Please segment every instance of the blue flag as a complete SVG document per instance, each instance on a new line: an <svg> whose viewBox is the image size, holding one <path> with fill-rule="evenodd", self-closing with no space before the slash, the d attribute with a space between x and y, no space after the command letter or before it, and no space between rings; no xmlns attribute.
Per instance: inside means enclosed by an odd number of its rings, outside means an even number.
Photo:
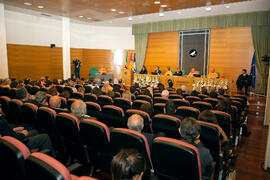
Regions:
<svg viewBox="0 0 270 180"><path fill-rule="evenodd" d="M136 53L134 53L134 73L136 73Z"/></svg>
<svg viewBox="0 0 270 180"><path fill-rule="evenodd" d="M250 73L251 79L251 81L252 88L255 88L255 84L256 76L255 78L256 74L255 61L256 56L255 55L255 51L252 59L251 69Z"/></svg>

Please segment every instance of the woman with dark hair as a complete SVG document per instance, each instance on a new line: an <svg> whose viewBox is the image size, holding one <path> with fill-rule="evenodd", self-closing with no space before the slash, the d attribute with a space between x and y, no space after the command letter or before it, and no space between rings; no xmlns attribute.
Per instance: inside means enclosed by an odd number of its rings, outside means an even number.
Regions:
<svg viewBox="0 0 270 180"><path fill-rule="evenodd" d="M198 119L201 121L202 121L215 124L220 128L223 141L222 139L222 141L223 143L228 141L228 139L225 133L222 129L218 124L215 114L208 110L203 110L205 111L202 111L199 115Z"/></svg>
<svg viewBox="0 0 270 180"><path fill-rule="evenodd" d="M112 180L141 180L146 169L146 163L144 158L137 150L133 149L122 149L119 153L114 156L111 163L111 166Z"/></svg>
<svg viewBox="0 0 270 180"><path fill-rule="evenodd" d="M148 73L146 68L144 64L140 72L138 73L141 74L147 74Z"/></svg>

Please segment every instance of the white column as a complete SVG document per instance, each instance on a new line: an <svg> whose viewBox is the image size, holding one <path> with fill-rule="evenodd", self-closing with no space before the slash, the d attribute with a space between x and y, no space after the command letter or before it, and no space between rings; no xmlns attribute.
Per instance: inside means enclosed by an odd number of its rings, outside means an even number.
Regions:
<svg viewBox="0 0 270 180"><path fill-rule="evenodd" d="M270 76L268 76L268 84L266 100L265 116L264 119L264 125L268 125L268 134L266 147L265 160L264 169L270 168L270 126L269 128L270 120ZM269 69L270 71L270 66Z"/></svg>
<svg viewBox="0 0 270 180"><path fill-rule="evenodd" d="M4 8L4 4L0 3L0 79L3 78L7 78L9 77L8 72L8 68L7 53L6 36L6 28L5 19Z"/></svg>
<svg viewBox="0 0 270 180"><path fill-rule="evenodd" d="M63 79L67 79L71 77L70 57L70 18L63 17L62 20L62 45L63 63Z"/></svg>

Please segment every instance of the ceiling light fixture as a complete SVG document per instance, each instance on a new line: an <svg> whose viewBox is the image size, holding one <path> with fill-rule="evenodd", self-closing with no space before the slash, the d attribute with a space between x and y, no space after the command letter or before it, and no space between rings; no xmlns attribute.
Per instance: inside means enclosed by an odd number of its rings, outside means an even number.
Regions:
<svg viewBox="0 0 270 180"><path fill-rule="evenodd" d="M134 19L132 17L128 17L128 20L131 21Z"/></svg>
<svg viewBox="0 0 270 180"><path fill-rule="evenodd" d="M210 7L206 7L205 11L206 10L208 12L209 12L213 9Z"/></svg>
<svg viewBox="0 0 270 180"><path fill-rule="evenodd" d="M93 19L91 17L87 17L88 21L89 20Z"/></svg>
<svg viewBox="0 0 270 180"><path fill-rule="evenodd" d="M165 8L168 6L165 4L164 4L159 7Z"/></svg>
<svg viewBox="0 0 270 180"><path fill-rule="evenodd" d="M181 14L181 11L176 12L179 14Z"/></svg>
<svg viewBox="0 0 270 180"><path fill-rule="evenodd" d="M83 18L85 16L80 15L82 16L79 16L79 18Z"/></svg>
<svg viewBox="0 0 270 180"><path fill-rule="evenodd" d="M228 5L226 5L225 8L227 8L227 9L231 7Z"/></svg>
<svg viewBox="0 0 270 180"><path fill-rule="evenodd" d="M124 14L126 12L120 11L119 14Z"/></svg>
<svg viewBox="0 0 270 180"><path fill-rule="evenodd" d="M115 9L111 9L112 12L115 12L117 10Z"/></svg>
<svg viewBox="0 0 270 180"><path fill-rule="evenodd" d="M163 11L162 13L161 11L159 14L160 17L163 17L164 15Z"/></svg>
<svg viewBox="0 0 270 180"><path fill-rule="evenodd" d="M45 7L40 5L36 7L40 8L38 9L43 9Z"/></svg>
<svg viewBox="0 0 270 180"><path fill-rule="evenodd" d="M160 1L154 1L154 4L160 4Z"/></svg>
<svg viewBox="0 0 270 180"><path fill-rule="evenodd" d="M24 5L31 6L32 4L33 3L27 2L25 2Z"/></svg>

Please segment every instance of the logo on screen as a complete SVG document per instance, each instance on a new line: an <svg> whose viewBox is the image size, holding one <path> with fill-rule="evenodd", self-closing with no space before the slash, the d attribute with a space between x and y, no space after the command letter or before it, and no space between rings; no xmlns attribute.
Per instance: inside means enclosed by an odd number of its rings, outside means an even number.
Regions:
<svg viewBox="0 0 270 180"><path fill-rule="evenodd" d="M198 53L196 49L191 49L189 52L190 57L194 58L195 57L199 54Z"/></svg>

